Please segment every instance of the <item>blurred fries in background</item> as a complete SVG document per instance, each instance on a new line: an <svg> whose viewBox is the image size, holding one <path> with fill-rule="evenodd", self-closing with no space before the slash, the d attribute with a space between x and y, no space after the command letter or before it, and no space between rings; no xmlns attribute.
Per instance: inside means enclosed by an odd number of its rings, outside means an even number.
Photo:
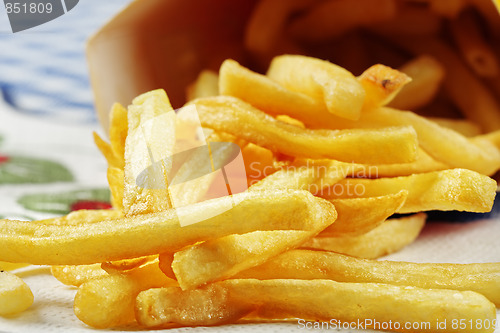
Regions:
<svg viewBox="0 0 500 333"><path fill-rule="evenodd" d="M500 168L500 29L500 17L489 0L290 0L259 0L248 20L242 42L248 58L223 61L218 73L207 68L187 87L185 108L195 108L200 121L180 117L184 109L174 111L164 90L154 90L136 97L128 109L116 103L110 111L109 144L95 133L94 141L106 159L113 211L75 212L65 217L35 222L0 220L0 260L6 269L15 263L50 264L53 276L65 284L78 287L73 310L80 320L95 328L111 328L135 321L147 328L211 325L257 320L301 318L314 321L372 319L383 321L495 320L495 305L500 305L499 263L458 265L375 261L380 257L400 250L417 239L431 210L479 212L491 211L498 185L493 178ZM232 151L220 142L228 142L238 147L244 162L232 184L225 169ZM205 153L186 155L180 162L173 157L183 149L192 148L187 132L206 137ZM0 303L16 294L27 296L26 288L10 280L5 294L0 287ZM432 332L468 331L431 327ZM495 327L483 328L477 332L493 332Z"/></svg>

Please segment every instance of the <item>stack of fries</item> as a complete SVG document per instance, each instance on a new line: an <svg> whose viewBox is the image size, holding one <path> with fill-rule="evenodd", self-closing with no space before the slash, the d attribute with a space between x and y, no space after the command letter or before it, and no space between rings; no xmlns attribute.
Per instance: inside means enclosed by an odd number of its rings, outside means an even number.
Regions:
<svg viewBox="0 0 500 333"><path fill-rule="evenodd" d="M111 109L109 144L95 133L94 140L108 162L108 180L112 196L113 210L80 210L63 217L31 222L0 220L0 261L51 266L52 275L64 284L78 287L74 302L75 316L93 328L119 327L135 322L148 329L278 320L337 321L353 323L363 321L362 328L378 328L373 323L393 323L388 329L396 331L417 331L407 323L428 322L428 332L494 332L496 320L496 306L500 306L500 263L464 264L434 264L380 261L375 259L401 249L418 238L429 210L487 212L492 208L498 183L490 177L500 169L500 111L493 93L464 64L454 68L456 55L438 40L407 43L408 48L435 50L437 57L421 56L397 70L381 64L370 66L358 76L331 62L303 55L282 55L273 57L265 75L253 71L228 58L217 73L204 71L188 90L188 103L175 113L164 90L155 90L138 96L127 109L116 103ZM371 26L395 14L394 1L378 1L368 18L355 10L364 6L347 1L291 1L261 0L249 22L246 44L262 64L277 52L275 42L292 12L307 11L286 28L299 40L319 42L358 26ZM24 282L10 272L0 273L0 316L24 311L33 301L33 295ZM423 108L433 103L443 80L448 93L470 119L466 120L428 118L405 109ZM452 18L453 34L467 35L460 31L466 1L423 1L435 12ZM477 76L492 74L489 63L470 56L470 66ZM348 6L350 15L324 20L324 11L334 6ZM458 93L459 85L450 66L466 77L470 95ZM409 34L433 33L432 27L411 25ZM242 157L244 172L229 173L237 155ZM259 30L271 10L279 18L268 22L268 35ZM408 17L418 20L421 8L414 12L400 4ZM384 34L393 23L380 24L373 31ZM196 134L195 144L186 139L186 133ZM477 93L480 103L469 106Z"/></svg>

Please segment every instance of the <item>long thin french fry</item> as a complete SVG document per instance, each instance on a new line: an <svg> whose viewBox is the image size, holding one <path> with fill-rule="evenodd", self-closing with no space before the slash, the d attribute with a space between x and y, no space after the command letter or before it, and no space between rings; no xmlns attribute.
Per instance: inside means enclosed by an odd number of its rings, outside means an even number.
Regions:
<svg viewBox="0 0 500 333"><path fill-rule="evenodd" d="M252 143L292 156L311 158L327 158L350 162L380 164L404 162L410 162L416 158L416 138L412 127L395 127L382 129L364 130L357 129L332 131L304 129L278 121L265 113L236 98L227 96L218 96L209 98L199 99L192 102L196 107L203 125L217 130L234 134Z"/></svg>
<svg viewBox="0 0 500 333"><path fill-rule="evenodd" d="M334 222L336 215L333 205L325 200L312 196L308 191L278 192L259 192L247 192L153 214L142 214L129 217L112 219L91 223L80 223L76 225L54 225L31 222L7 220L0 220L0 260L12 262L24 262L36 264L65 265L89 264L138 257L176 250L199 241L216 238L231 234L262 230L308 230L317 224L319 220ZM195 224L180 225L180 219L195 220Z"/></svg>

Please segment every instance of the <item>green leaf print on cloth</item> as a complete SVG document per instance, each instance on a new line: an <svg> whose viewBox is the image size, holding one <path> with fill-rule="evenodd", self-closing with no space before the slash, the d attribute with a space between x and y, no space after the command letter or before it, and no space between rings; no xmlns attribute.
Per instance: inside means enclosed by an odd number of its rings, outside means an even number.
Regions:
<svg viewBox="0 0 500 333"><path fill-rule="evenodd" d="M110 191L106 188L100 189L89 189L79 190L57 193L41 193L25 195L18 199L18 203L26 209L34 211L58 214L66 214L72 211L82 209L106 209L111 208L110 201Z"/></svg>
<svg viewBox="0 0 500 333"><path fill-rule="evenodd" d="M0 184L12 184L41 183L64 182L73 181L73 175L67 168L60 163L48 160L21 156L8 156L0 155Z"/></svg>

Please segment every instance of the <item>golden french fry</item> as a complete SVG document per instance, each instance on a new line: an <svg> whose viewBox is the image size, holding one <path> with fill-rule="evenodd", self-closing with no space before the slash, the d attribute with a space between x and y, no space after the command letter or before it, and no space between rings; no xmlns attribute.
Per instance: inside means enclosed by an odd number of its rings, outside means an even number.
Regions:
<svg viewBox="0 0 500 333"><path fill-rule="evenodd" d="M99 222L107 220L116 219L122 217L123 215L121 211L112 209L92 210L87 210L83 209L81 210L73 211L66 215L58 217L35 221L33 222L40 225L65 226L74 226L82 224L87 224Z"/></svg>
<svg viewBox="0 0 500 333"><path fill-rule="evenodd" d="M362 178L396 177L399 176L408 176L417 173L422 173L449 169L450 167L444 163L437 161L422 149L418 147L417 152L417 156L415 161L408 163L402 163L378 165L358 165L358 172Z"/></svg>
<svg viewBox="0 0 500 333"><path fill-rule="evenodd" d="M259 146L252 143L248 143L242 150L242 154L245 165L249 185L252 185L262 179L272 174L278 170L275 166L275 158L273 153L268 149Z"/></svg>
<svg viewBox="0 0 500 333"><path fill-rule="evenodd" d="M175 143L175 113L172 108L166 94L163 90L155 90L139 96L134 99L128 111L128 133L125 148L125 158L126 162L125 169L123 204L124 212L127 216L138 214L151 213L165 210L171 207L166 177L172 166L172 156ZM147 182L149 188L142 187L137 184L137 177L151 165L157 166L155 174L148 177Z"/></svg>
<svg viewBox="0 0 500 333"><path fill-rule="evenodd" d="M192 102L197 107L202 125L222 131L237 135L245 140L278 152L293 156L311 158L328 158L350 162L383 164L387 163L410 162L416 157L416 138L413 129L409 127L394 127L381 129L363 130L354 129L337 131L304 129L278 121L239 99L227 96L219 96L210 98L199 99Z"/></svg>
<svg viewBox="0 0 500 333"><path fill-rule="evenodd" d="M114 167L108 167L107 174L107 179L111 194L111 203L114 208L120 211L123 211L123 204L124 182L124 173L123 169L121 169Z"/></svg>
<svg viewBox="0 0 500 333"><path fill-rule="evenodd" d="M470 170L462 169L450 169L446 170L424 173L401 177L372 179L346 179L338 182L331 191L323 191L321 197L334 198L367 197L384 195L404 190L408 190L408 196L403 206L399 209L398 213L411 213L432 210L453 210L477 212L487 212L491 210L496 193L497 184L495 180Z"/></svg>
<svg viewBox="0 0 500 333"><path fill-rule="evenodd" d="M396 15L397 10L396 1L392 0L370 1L372 0L359 0L355 2L347 0L329 0L321 3L313 8L302 16L293 21L289 29L291 34L295 37L310 42L323 42L339 36L348 31L360 27L388 20Z"/></svg>
<svg viewBox="0 0 500 333"><path fill-rule="evenodd" d="M303 122L309 128L375 128L393 126L412 126L417 133L420 145L431 157L452 167L466 168L490 175L496 172L500 167L500 153L492 144L470 142L468 138L450 129L444 128L425 118L408 111L401 111L389 108L374 109L369 112L363 112L359 121L353 121L338 117L328 112L324 104L305 95L288 90L264 76L250 71L240 66L233 61L227 61L222 65L220 74L221 84L221 93L237 97L258 108L273 115L286 114Z"/></svg>
<svg viewBox="0 0 500 333"><path fill-rule="evenodd" d="M494 320L496 316L495 306L482 295L471 291L459 291L447 289L429 289L373 283L345 283L328 280L286 280L280 279L272 280L234 279L220 283L227 287L229 292L242 302L253 303L258 307L256 315L266 318L301 318L304 324L306 320L335 322L364 323L356 327L363 329L377 329L381 322L390 323L400 331L416 332L412 327L408 329L407 323L424 322L429 323L425 330L432 332L469 332L467 328L447 328L442 330L437 324L442 321L477 320L482 322ZM473 329L478 332L494 332L494 327Z"/></svg>
<svg viewBox="0 0 500 333"><path fill-rule="evenodd" d="M204 325L205 326L226 324L234 322L253 310L253 306L234 300L224 287L221 287L216 284L211 284L197 289L183 291L178 287L170 287L151 289L140 292L136 298L135 311L136 319L139 324L145 327L154 328L170 328L174 324L188 326Z"/></svg>
<svg viewBox="0 0 500 333"><path fill-rule="evenodd" d="M76 316L83 322L91 327L100 328L106 328L119 326L134 321L134 312L135 298L139 292L150 288L166 286L176 283L165 276L158 267L158 262L156 261L130 271L126 274L113 274L97 279L93 279L84 283L79 287L74 299L74 311Z"/></svg>
<svg viewBox="0 0 500 333"><path fill-rule="evenodd" d="M101 263L101 268L110 274L117 273L115 272L121 273L125 273L132 270L147 264L153 261L157 260L158 256L156 254L151 256L147 256L129 259L125 259L105 262Z"/></svg>
<svg viewBox="0 0 500 333"><path fill-rule="evenodd" d="M412 126L417 133L420 146L433 158L452 167L459 168L464 168L476 171L486 175L493 175L500 167L500 152L491 142L472 140L450 129L442 127L431 121L412 112L383 107L362 113L361 121L341 124L347 127L355 126L363 128L369 128L385 126Z"/></svg>
<svg viewBox="0 0 500 333"><path fill-rule="evenodd" d="M389 104L389 106L399 109L408 110L415 110L428 104L434 99L440 88L445 75L444 67L433 57L427 55L423 55L413 59L402 66L399 70L411 77L412 81L407 84Z"/></svg>
<svg viewBox="0 0 500 333"><path fill-rule="evenodd" d="M112 167L123 168L123 161L120 161L120 157L116 156L113 150L111 145L105 141L95 132L93 134L95 144L106 159L108 165Z"/></svg>
<svg viewBox="0 0 500 333"><path fill-rule="evenodd" d="M379 107L390 103L396 96L403 87L412 81L412 78L402 72L380 64L376 64L364 71L358 78L358 80L364 88L366 93L363 106L365 108Z"/></svg>
<svg viewBox="0 0 500 333"><path fill-rule="evenodd" d="M24 311L32 305L34 298L30 288L28 286L23 280L14 274L4 271L0 271L0 316L5 316L14 315L23 311Z"/></svg>
<svg viewBox="0 0 500 333"><path fill-rule="evenodd" d="M455 119L439 117L428 117L426 118L436 123L442 127L448 128L453 130L467 137L472 137L482 134L481 130L479 126L471 121L466 119Z"/></svg>
<svg viewBox="0 0 500 333"><path fill-rule="evenodd" d="M270 51L274 49L276 44L283 38L285 26L290 15L302 10L306 9L319 1L317 0L291 0L287 1L275 0L262 0L257 3L246 26L244 44L246 48L255 55L266 56Z"/></svg>
<svg viewBox="0 0 500 333"><path fill-rule="evenodd" d="M353 74L341 67L327 61L309 57L296 55L284 55L273 58L267 73L268 77L290 90L302 93L316 99L324 102L329 112L343 118L355 120L359 118L365 97L365 92L362 85L357 81Z"/></svg>
<svg viewBox="0 0 500 333"><path fill-rule="evenodd" d="M263 264L246 270L236 274L233 278L254 278L262 280L273 279L329 279L340 282L369 282L434 289L450 289L466 291L468 290L477 292L485 296L496 305L500 304L500 263L457 264L439 263L417 263L360 259L332 252L299 249L288 251L268 260Z"/></svg>
<svg viewBox="0 0 500 333"><path fill-rule="evenodd" d="M320 233L317 237L333 237L354 236L363 234L379 226L388 218L399 210L403 206L408 194L407 190L403 190L398 193L375 197L347 199L334 199L330 201L334 204L338 216L335 222Z"/></svg>
<svg viewBox="0 0 500 333"><path fill-rule="evenodd" d="M240 235L231 235L197 244L175 253L171 267L182 290L191 289L207 283L227 279L241 271L251 267L259 265L279 254L299 246L319 232L332 221L325 223L319 223L317 229L312 231L283 230L263 231L257 231Z"/></svg>
<svg viewBox="0 0 500 333"><path fill-rule="evenodd" d="M152 289L142 292L138 296L136 306L136 315L139 323L149 327L167 327L172 324L191 326L223 324L240 318L254 309L260 318L300 318L303 324L305 320L318 321L360 323L354 327L363 328L373 328L379 323L391 323L398 326L397 331L415 331L410 328L405 328L405 323L428 323L426 329L431 332L467 332L467 329L449 328L441 330L437 323L462 320L481 321L494 321L496 317L495 306L482 295L469 291L460 291L445 289L430 289L374 283L345 283L328 280L315 280L279 279L267 280L245 279L236 279L218 282L201 289L182 291L178 288L164 288ZM474 331L481 332L493 332L495 327L481 328ZM202 303L205 308L199 308Z"/></svg>
<svg viewBox="0 0 500 333"><path fill-rule="evenodd" d="M35 264L64 265L72 265L87 264L131 258L178 250L187 245L236 233L244 233L259 230L310 230L318 224L317 220L332 221L336 214L332 204L323 199L315 197L306 191L285 192L281 191L265 192L260 191L240 193L154 214L144 214L128 217L75 225L47 225L30 222L7 220L0 220L0 260L12 262L27 262ZM197 223L180 226L180 219L193 220Z"/></svg>
<svg viewBox="0 0 500 333"><path fill-rule="evenodd" d="M124 166L125 143L128 131L128 120L127 109L120 104L116 103L111 107L110 120L110 124L109 133L110 143L112 150L117 158L118 157L120 164L116 166L123 170Z"/></svg>
<svg viewBox="0 0 500 333"><path fill-rule="evenodd" d="M10 271L27 266L30 264L18 263L12 263L0 261L0 271Z"/></svg>
<svg viewBox="0 0 500 333"><path fill-rule="evenodd" d="M356 236L334 237L315 237L304 244L302 248L307 248L337 252L361 258L374 259L398 251L414 241L418 236L425 224L426 216L423 212L407 217L390 219L368 232L364 234Z"/></svg>
<svg viewBox="0 0 500 333"><path fill-rule="evenodd" d="M55 278L61 282L66 285L76 286L77 287L86 282L91 280L100 278L109 275L106 271L101 268L101 264L92 264L88 265L77 265L51 266L51 273Z"/></svg>
<svg viewBox="0 0 500 333"><path fill-rule="evenodd" d="M198 76L195 82L188 86L186 92L186 100L189 101L198 98L211 96L215 96L219 94L218 89L218 74L210 70L202 70Z"/></svg>
<svg viewBox="0 0 500 333"><path fill-rule="evenodd" d="M301 164L292 165L288 168L284 168L268 176L250 187L249 190L284 189L306 190L316 195L324 189L329 187L341 180L354 173L362 167L354 164L340 162L332 160L328 160L322 163L305 161L306 165L299 165Z"/></svg>

